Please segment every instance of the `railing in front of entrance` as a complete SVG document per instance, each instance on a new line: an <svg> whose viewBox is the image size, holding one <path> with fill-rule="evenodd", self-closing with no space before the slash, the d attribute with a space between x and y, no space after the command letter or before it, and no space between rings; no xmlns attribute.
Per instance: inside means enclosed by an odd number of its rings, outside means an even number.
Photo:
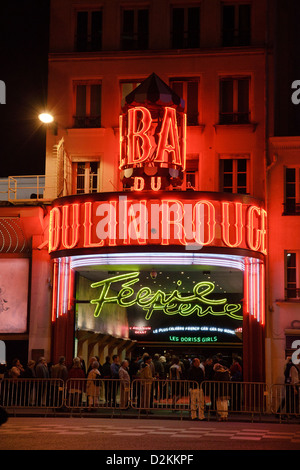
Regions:
<svg viewBox="0 0 300 470"><path fill-rule="evenodd" d="M138 415L145 414L164 412L175 413L182 418L187 417L202 419L204 417L209 420L212 416L221 419L226 419L238 413L251 416L268 414L277 416L281 419L285 416L290 417L299 416L300 405L299 386L274 384L268 387L265 383L243 382L226 382L204 381L200 385L193 381L185 380L149 380L135 379L130 382L113 379L101 378L97 380L85 379L69 379L65 382L58 379L1 379L0 384L0 405L13 412L20 410L50 410L82 413L102 410L111 413L130 411Z"/></svg>

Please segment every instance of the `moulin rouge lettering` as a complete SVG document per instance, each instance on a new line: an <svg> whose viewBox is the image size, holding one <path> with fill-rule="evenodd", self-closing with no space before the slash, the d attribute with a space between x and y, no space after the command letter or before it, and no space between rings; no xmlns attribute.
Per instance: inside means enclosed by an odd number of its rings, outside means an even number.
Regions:
<svg viewBox="0 0 300 470"><path fill-rule="evenodd" d="M206 281L195 284L192 295L182 295L177 288L167 294L160 290L153 292L150 287L142 287L136 293L132 286L139 282L139 273L135 272L116 276L91 284L91 288L100 288L100 294L98 298L90 300L91 304L96 305L94 315L96 317L100 316L103 306L108 303L115 303L124 308L136 305L145 310L145 319L149 321L155 311L160 311L167 315L176 315L187 316L195 314L199 317L203 317L209 314L216 316L228 316L234 319L242 320L242 315L238 314L241 310L241 304L233 304L227 303L227 298L219 299L213 299L206 297L210 294L214 292L214 284ZM110 295L114 285L122 282L121 288L117 287L118 292L114 295ZM177 281L178 288L181 286L181 281Z"/></svg>
<svg viewBox="0 0 300 470"><path fill-rule="evenodd" d="M136 199L121 195L112 201L92 199L78 203L56 205L50 212L49 243L49 252L82 248L97 248L107 246L138 245L152 244L169 245L186 245L196 244L200 247L205 246L225 246L231 248L243 248L248 249L266 254L267 212L258 205L232 201L223 201L208 199L190 199L180 200L164 196L160 199Z"/></svg>

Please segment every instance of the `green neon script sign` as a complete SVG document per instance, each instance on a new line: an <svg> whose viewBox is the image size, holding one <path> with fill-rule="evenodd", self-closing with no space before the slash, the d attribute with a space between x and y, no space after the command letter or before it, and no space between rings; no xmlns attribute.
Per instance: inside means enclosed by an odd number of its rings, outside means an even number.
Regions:
<svg viewBox="0 0 300 470"><path fill-rule="evenodd" d="M136 293L132 287L139 281L139 273L135 272L116 276L91 284L91 288L101 288L99 298L89 301L96 305L94 315L96 317L100 316L103 306L108 303L116 303L122 307L128 307L136 305L142 308L145 312L145 319L150 320L154 311L160 311L167 315L175 315L188 316L196 313L200 318L208 314L217 316L221 316L225 315L237 320L242 320L241 308L241 304L233 304L227 303L227 298L219 299L210 299L206 297L214 291L215 285L211 282L206 281L195 284L192 295L184 296L176 289L169 293L158 290L154 292L148 287L142 287ZM112 284L122 282L121 288L116 295L109 295ZM177 285L181 286L181 281L177 281Z"/></svg>

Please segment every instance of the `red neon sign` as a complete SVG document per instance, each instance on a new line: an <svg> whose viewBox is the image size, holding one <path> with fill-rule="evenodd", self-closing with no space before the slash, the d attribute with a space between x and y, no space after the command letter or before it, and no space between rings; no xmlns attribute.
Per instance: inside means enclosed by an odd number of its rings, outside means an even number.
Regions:
<svg viewBox="0 0 300 470"><path fill-rule="evenodd" d="M149 157L151 152L152 147L150 139L148 132L150 131L152 120L150 111L146 108L142 107L137 107L128 110L128 159L127 163L129 166L146 161ZM141 115L139 119L138 120L138 115Z"/></svg>
<svg viewBox="0 0 300 470"><path fill-rule="evenodd" d="M78 197L61 198L50 212L49 243L49 253L65 250L96 248L100 250L106 246L155 245L197 245L199 250L203 246L210 246L245 249L266 254L266 212L259 204L257 200L250 199L246 204L237 198L227 201L220 200L216 192L214 197L210 194L193 192L193 196L180 197L180 200L166 192L162 193L160 200L152 194L151 198L145 196L145 193L139 192L128 197L126 193L102 194L81 196L79 202Z"/></svg>
<svg viewBox="0 0 300 470"><path fill-rule="evenodd" d="M120 169L127 168L140 167L147 163L153 166L168 168L168 167L185 169L186 144L186 119L184 114L179 120L175 109L169 107L163 108L163 116L160 124L157 119L153 118L149 109L145 107L136 107L128 110L127 120L125 116L121 116L120 121ZM180 125L177 124L180 120Z"/></svg>
<svg viewBox="0 0 300 470"><path fill-rule="evenodd" d="M231 223L230 216L230 205L233 205L228 202L222 202L222 213L223 239L226 245L233 248L238 246L241 244L243 235L242 232L243 227L242 220L242 203L234 203L234 217ZM231 241L230 234L233 230L234 234L233 241Z"/></svg>

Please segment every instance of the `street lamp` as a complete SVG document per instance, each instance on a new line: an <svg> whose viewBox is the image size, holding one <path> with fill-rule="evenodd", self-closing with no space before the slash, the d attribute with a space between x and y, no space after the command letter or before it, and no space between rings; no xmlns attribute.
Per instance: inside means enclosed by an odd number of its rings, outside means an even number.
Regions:
<svg viewBox="0 0 300 470"><path fill-rule="evenodd" d="M38 115L39 119L43 124L52 124L53 122L53 134L56 135L57 135L57 131L58 127L57 123L54 120L54 118L50 113L44 112Z"/></svg>
<svg viewBox="0 0 300 470"><path fill-rule="evenodd" d="M45 124L52 123L54 120L53 116L51 114L44 112L46 113L42 113L38 116L41 122L43 122Z"/></svg>

